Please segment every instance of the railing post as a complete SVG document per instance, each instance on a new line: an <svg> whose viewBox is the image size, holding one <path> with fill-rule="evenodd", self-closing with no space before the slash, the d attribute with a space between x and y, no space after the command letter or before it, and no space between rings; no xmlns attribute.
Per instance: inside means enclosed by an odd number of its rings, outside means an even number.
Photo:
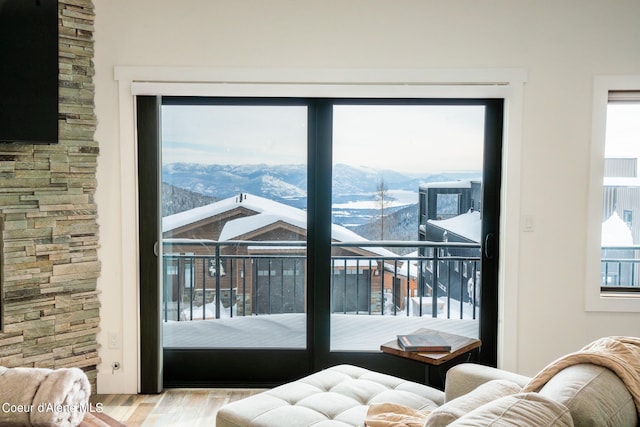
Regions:
<svg viewBox="0 0 640 427"><path fill-rule="evenodd" d="M385 286L384 288L385 282L385 262L384 258L382 258L380 264L381 288L381 315L385 315Z"/></svg>
<svg viewBox="0 0 640 427"><path fill-rule="evenodd" d="M411 262L409 258L408 257L406 262L405 262L407 269L407 280L406 293L407 291L406 300L406 315L410 317L410 313L411 291Z"/></svg>
<svg viewBox="0 0 640 427"><path fill-rule="evenodd" d="M271 287L272 285L271 281L272 275L271 277L272 265L272 259L270 256L268 259L267 286L268 291L267 298L267 304L268 308L267 313L270 314L272 313L272 291Z"/></svg>
<svg viewBox="0 0 640 427"><path fill-rule="evenodd" d="M202 285L202 320L206 320L206 287L207 273L206 258L202 257L204 258L200 258L202 265L201 271ZM195 282L194 285L195 287Z"/></svg>
<svg viewBox="0 0 640 427"><path fill-rule="evenodd" d="M334 306L335 278L335 260L332 256L331 259L331 267L330 282L329 287L330 285L330 314L334 313L335 305Z"/></svg>
<svg viewBox="0 0 640 427"><path fill-rule="evenodd" d="M472 318L475 320L477 315L476 308L476 303L479 297L478 292L477 276L478 268L477 263L474 262L473 265L473 295L472 300L473 308L472 312L473 314Z"/></svg>
<svg viewBox="0 0 640 427"><path fill-rule="evenodd" d="M236 302L237 298L237 292L234 296L235 283L234 272L235 274L234 265L234 258L231 256L230 261L228 268L229 268L229 283L230 299L229 304L230 302L230 317L233 318L234 316L233 312L233 308Z"/></svg>
<svg viewBox="0 0 640 427"><path fill-rule="evenodd" d="M242 301L242 314L243 316L247 316L246 309L246 278L247 274L246 265L246 260L244 257L242 260L242 296L243 294Z"/></svg>
<svg viewBox="0 0 640 427"><path fill-rule="evenodd" d="M220 271L221 270L220 265L220 244L216 242L215 247L215 261L214 259L215 267L215 287L216 315L216 319L220 319L221 307L222 307L221 298L221 286L220 282L221 278Z"/></svg>
<svg viewBox="0 0 640 427"><path fill-rule="evenodd" d="M439 247L434 246L433 251L433 269L432 276L433 280L432 287L432 317L437 317L438 286L439 274Z"/></svg>
<svg viewBox="0 0 640 427"><path fill-rule="evenodd" d="M252 269L252 278L251 282L252 290L252 314L258 315L258 277L259 259L254 257L251 261L253 266Z"/></svg>
<svg viewBox="0 0 640 427"><path fill-rule="evenodd" d="M284 270L284 259L283 257L280 261L280 291L281 295L280 300L280 313L284 313L285 311L285 301Z"/></svg>
<svg viewBox="0 0 640 427"><path fill-rule="evenodd" d="M396 284L398 283L398 273L397 275L398 267L398 260L394 258L394 275L392 283L392 292L393 308L393 312L394 316L397 315L397 308L396 302L398 298L397 297L397 288Z"/></svg>
<svg viewBox="0 0 640 427"><path fill-rule="evenodd" d="M463 261L459 260L455 262L459 263L458 264L458 271L460 279L460 304L459 309L460 315L460 319L464 319L464 291L465 285L464 281L463 266L462 267Z"/></svg>
<svg viewBox="0 0 640 427"><path fill-rule="evenodd" d="M451 275L452 277L451 270L451 262L450 260L446 263L447 273L447 279L446 277L447 283L446 289L447 295L447 319L451 318Z"/></svg>
<svg viewBox="0 0 640 427"><path fill-rule="evenodd" d="M166 261L164 258L164 254L163 257L162 267L163 271L163 279L164 309L164 319L166 323L168 320L168 278Z"/></svg>
<svg viewBox="0 0 640 427"><path fill-rule="evenodd" d="M418 261L418 274L417 272L419 299L419 317L422 317L423 313L423 302L425 282L424 277L424 263L422 257Z"/></svg>
<svg viewBox="0 0 640 427"><path fill-rule="evenodd" d="M369 265L368 290L367 294L368 308L368 315L372 314L371 304L372 300L372 291L373 281L372 277L373 271L372 264L372 260L373 259L369 258Z"/></svg>
<svg viewBox="0 0 640 427"><path fill-rule="evenodd" d="M182 286L183 276L184 272L183 263L183 259L181 256L178 260L178 264L177 297L177 321L180 321L181 314Z"/></svg>
<svg viewBox="0 0 640 427"><path fill-rule="evenodd" d="M347 268L348 268L347 264L347 260L345 257L344 262L344 270L343 291L343 314L347 314Z"/></svg>
<svg viewBox="0 0 640 427"><path fill-rule="evenodd" d="M356 278L356 293L355 302L356 310L356 314L359 314L359 295L360 297L359 288L360 281L359 268L359 264L360 260L356 258L356 272L355 270Z"/></svg>

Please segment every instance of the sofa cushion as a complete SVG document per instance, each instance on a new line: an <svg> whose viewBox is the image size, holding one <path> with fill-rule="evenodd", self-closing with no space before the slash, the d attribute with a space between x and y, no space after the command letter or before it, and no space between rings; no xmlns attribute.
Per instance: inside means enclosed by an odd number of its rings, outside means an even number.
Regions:
<svg viewBox="0 0 640 427"><path fill-rule="evenodd" d="M531 381L531 378L500 369L474 363L463 363L453 367L448 370L446 375L445 396L445 401L449 401L468 393L487 381L498 379L507 380L515 383L523 387Z"/></svg>
<svg viewBox="0 0 640 427"><path fill-rule="evenodd" d="M338 427L363 425L366 417L368 406L375 403L398 403L416 410L431 410L444 403L444 393L431 387L349 365L340 365L313 374L301 379L226 405L217 412L216 427L265 426L329 426Z"/></svg>
<svg viewBox="0 0 640 427"><path fill-rule="evenodd" d="M521 393L503 397L488 403L474 410L450 424L451 427L506 426L521 427L569 427L574 426L569 410L563 405L537 393Z"/></svg>
<svg viewBox="0 0 640 427"><path fill-rule="evenodd" d="M539 393L564 405L570 410L575 426L636 426L638 419L634 402L632 397L624 384L617 375L607 368L591 364L579 364L567 367L555 375L540 389Z"/></svg>
<svg viewBox="0 0 640 427"><path fill-rule="evenodd" d="M437 427L446 426L462 416L483 405L499 398L520 392L521 388L518 384L507 380L493 380L479 386L470 392L452 400L433 410L426 420L424 427Z"/></svg>

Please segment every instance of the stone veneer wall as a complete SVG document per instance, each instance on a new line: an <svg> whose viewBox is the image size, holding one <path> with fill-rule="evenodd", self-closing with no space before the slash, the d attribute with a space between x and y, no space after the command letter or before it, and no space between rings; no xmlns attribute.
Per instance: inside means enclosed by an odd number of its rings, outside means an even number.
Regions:
<svg viewBox="0 0 640 427"><path fill-rule="evenodd" d="M2 272L2 330L0 334L0 365L56 368L63 367L80 367L87 373L94 389L99 360L97 338L99 323L99 304L96 284L99 274L97 208L94 200L98 146L94 139L96 120L94 113L93 54L94 8L91 0L59 0L59 144L51 145L0 144L0 215L2 226L1 266Z"/></svg>

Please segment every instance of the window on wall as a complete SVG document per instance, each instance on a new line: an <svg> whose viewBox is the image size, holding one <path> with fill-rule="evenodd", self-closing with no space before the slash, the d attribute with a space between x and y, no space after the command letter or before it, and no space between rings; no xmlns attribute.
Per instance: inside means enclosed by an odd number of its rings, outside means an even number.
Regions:
<svg viewBox="0 0 640 427"><path fill-rule="evenodd" d="M604 161L603 197L601 235L600 286L602 293L631 293L640 292L640 224L634 223L633 217L640 213L640 177L638 173L638 162L640 158L640 91L609 90L608 95L606 113Z"/></svg>

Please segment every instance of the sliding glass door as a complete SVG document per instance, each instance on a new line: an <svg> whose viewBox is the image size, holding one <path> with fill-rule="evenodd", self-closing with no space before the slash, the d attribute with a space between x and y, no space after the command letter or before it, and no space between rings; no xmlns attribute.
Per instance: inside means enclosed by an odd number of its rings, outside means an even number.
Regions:
<svg viewBox="0 0 640 427"><path fill-rule="evenodd" d="M140 162L141 240L153 240L157 256L141 257L141 317L143 321L143 359L156 360L166 386L229 385L269 385L284 382L332 364L350 362L424 381L424 370L379 352L379 345L398 335L425 326L483 339L483 362L495 365L497 318L497 246L502 116L502 100L346 99L140 97L138 105Z"/></svg>
<svg viewBox="0 0 640 427"><path fill-rule="evenodd" d="M483 177L485 105L421 100L411 101L361 100L336 102L333 108L333 231L346 236L334 238L331 288L332 294L331 351L377 351L381 343L395 339L397 334L408 334L420 328L430 328L475 338L479 336L481 265L480 247L483 216Z"/></svg>
<svg viewBox="0 0 640 427"><path fill-rule="evenodd" d="M307 156L307 106L288 103L236 102L229 100L204 100L200 102L166 99L162 103L162 144L161 203L162 217L163 345L166 349L306 349L306 302Z"/></svg>

